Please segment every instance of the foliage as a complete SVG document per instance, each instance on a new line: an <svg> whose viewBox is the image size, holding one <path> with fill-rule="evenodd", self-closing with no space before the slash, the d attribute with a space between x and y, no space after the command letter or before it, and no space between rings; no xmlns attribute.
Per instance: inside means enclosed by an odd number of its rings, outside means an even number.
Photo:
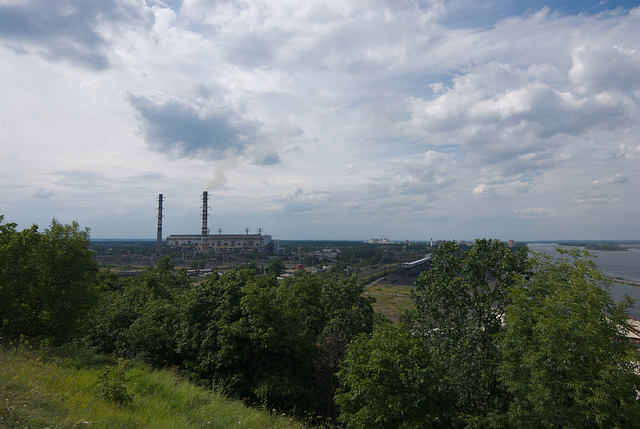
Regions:
<svg viewBox="0 0 640 429"><path fill-rule="evenodd" d="M625 339L625 330L629 328L626 310L633 304L628 300L616 304L606 290L606 282L587 252L557 249L564 256L556 261L547 256L537 255L533 260L534 275L526 279L511 291L512 301L506 312L506 332L500 343L503 357L501 365L501 380L513 398L510 403L507 414L509 423L515 427L636 427L640 418L640 406L636 395L640 384L637 349Z"/></svg>
<svg viewBox="0 0 640 429"><path fill-rule="evenodd" d="M183 369L194 378L223 388L231 396L280 410L334 416L336 412L332 399L337 383L334 375L347 343L362 332L369 332L373 324L372 299L362 296L363 289L354 277L322 277L302 273L298 276L280 281L273 276L257 278L251 270L234 270L185 287L187 280L184 271L171 274L171 267L165 261L138 278L119 279L104 273L100 275L102 298L88 319L85 341L92 350L127 358L141 358L156 365L174 365Z"/></svg>
<svg viewBox="0 0 640 429"><path fill-rule="evenodd" d="M371 335L363 335L349 345L338 376L344 387L336 392L336 401L341 408L340 420L349 428L402 428L447 427L441 416L446 414L447 403L446 392L440 392L438 363L433 359L427 343L404 328L397 328L387 322L376 326Z"/></svg>
<svg viewBox="0 0 640 429"><path fill-rule="evenodd" d="M204 269L206 265L206 260L200 259L195 259L193 260L192 260L190 265L190 269L195 269L193 270L200 269Z"/></svg>
<svg viewBox="0 0 640 429"><path fill-rule="evenodd" d="M602 244L596 243L594 244L587 244L585 247L586 250L610 251L626 251L629 249L626 247L618 245L620 244L615 243L607 244Z"/></svg>
<svg viewBox="0 0 640 429"><path fill-rule="evenodd" d="M362 333L370 333L374 327L375 314L372 306L376 299L363 294L364 286L359 283L356 276L352 275L348 277L322 277L306 276L312 280L321 283L322 287L320 301L323 312L322 324L319 328L320 334L317 338L318 349L316 359L314 363L314 379L313 384L316 395L317 410L321 414L335 419L338 415L338 409L334 406L333 398L339 383L336 375L339 363L343 359L346 347L355 338Z"/></svg>
<svg viewBox="0 0 640 429"><path fill-rule="evenodd" d="M172 370L153 370L149 367L133 360L125 371L127 391L134 399L126 408L107 401L100 396L99 378L105 362L117 368L117 363L114 359L77 350L8 349L0 347L0 425L3 429L96 427L109 429L132 428L155 428L172 429L195 428L282 428L305 427L301 423L289 417L267 411L250 408L241 402L231 400L219 392L189 382Z"/></svg>
<svg viewBox="0 0 640 429"><path fill-rule="evenodd" d="M265 270L265 272L270 275L277 276L281 275L285 270L285 266L281 259L277 258L271 258Z"/></svg>
<svg viewBox="0 0 640 429"><path fill-rule="evenodd" d="M110 403L122 406L130 405L133 401L133 395L128 392L127 387L127 383L128 381L126 373L128 369L128 362L123 359L120 359L116 368L109 366L105 366L98 377L98 381L97 381L100 391L99 396Z"/></svg>
<svg viewBox="0 0 640 429"><path fill-rule="evenodd" d="M419 330L429 344L435 359L443 364L443 386L456 396L452 404L456 417L450 424L463 426L477 419L481 420L504 408L507 398L498 381L497 370L500 358L496 335L500 332L504 310L508 301L507 291L514 286L526 268L526 253L524 249L515 254L503 243L496 240L476 240L471 250L461 254L455 242L448 242L432 253L432 266L430 270L421 274L416 280L416 290L413 297L416 307L414 321L420 326Z"/></svg>
<svg viewBox="0 0 640 429"><path fill-rule="evenodd" d="M341 409L340 422L352 427L634 427L640 419L638 351L626 341L628 300L616 305L606 290L606 282L587 252L558 250L563 256L558 261L538 255L528 261L525 247L514 253L497 240L478 240L466 252L450 241L434 252L431 270L420 275L412 298L416 307L403 315L401 328L375 319L372 302L355 276L308 274L300 270L295 277L278 281L274 275L258 278L252 270L236 270L191 285L184 269L176 271L167 257L139 277L124 279L107 271L98 272L88 247L88 231L54 221L42 234L35 226L18 232L14 223L3 224L0 216L0 334L4 340L43 340L42 344L61 344L75 337L84 319L84 343L93 350L128 359L139 358L158 366L179 368L205 384L223 387L226 393L256 405L307 416L339 417L333 394ZM82 382L71 381L63 398L51 407L52 413L70 409L72 393L88 389L101 406L129 404L119 410L150 407L149 397L156 394L171 409L155 413L184 413L182 423L193 423L195 414L183 410L209 402L198 393L176 402L169 388L142 375L139 367L105 368L99 376L94 369ZM47 354L43 348L36 362L42 371L29 373L37 387L24 384L13 357L1 350L0 392L6 405L0 413L0 425L12 427L54 426L60 423L22 417L21 399L58 382L45 364ZM129 413L102 420L149 427L167 427L148 415L138 421ZM343 252L344 259L363 260L376 253L353 246ZM272 275L285 268L278 258L270 262ZM241 420L234 416L219 425L237 425ZM80 358L73 362L79 374L84 367ZM91 407L82 405L82 412L93 416ZM273 426L259 419L253 426ZM82 396L75 405L91 402ZM211 410L201 411L202 423Z"/></svg>
<svg viewBox="0 0 640 429"><path fill-rule="evenodd" d="M258 279L249 271L231 271L220 277L213 277L193 287L181 297L180 324L177 334L178 352L186 369L196 376L222 386L233 396L286 411L319 412L325 414L330 411L334 387L331 373L328 380L317 376L325 373L325 366L335 367L342 355L336 348L342 350L349 339L364 331L370 330L373 323L373 313L370 300L361 296L363 291L354 277L340 281L309 275L302 275L279 282L274 277Z"/></svg>
<svg viewBox="0 0 640 429"><path fill-rule="evenodd" d="M119 357L140 358L156 365L172 365L178 363L176 350L175 331L177 325L178 309L174 302L188 285L188 279L185 271L181 270L175 273L168 258L163 258L156 267L148 269L141 277L122 279L112 274L101 273L99 288L103 291L98 304L87 317L84 340L86 345L96 352L112 354Z"/></svg>
<svg viewBox="0 0 640 429"><path fill-rule="evenodd" d="M54 219L49 228L40 234L35 225L22 231L16 231L17 224L13 223L2 224L3 216L0 216L0 311L1 335L6 340L15 340L23 336L38 339L45 339L60 344L72 338L86 313L94 302L93 280L97 269L92 257L92 252L88 250L89 236L88 229L81 230L75 221L70 225L63 225Z"/></svg>

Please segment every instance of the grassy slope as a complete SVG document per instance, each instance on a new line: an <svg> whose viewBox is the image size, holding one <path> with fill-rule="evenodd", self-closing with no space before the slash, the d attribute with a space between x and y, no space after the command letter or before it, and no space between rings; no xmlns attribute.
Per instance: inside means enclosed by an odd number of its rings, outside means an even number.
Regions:
<svg viewBox="0 0 640 429"><path fill-rule="evenodd" d="M380 283L367 289L365 293L374 296L377 302L373 304L374 311L381 313L395 322L397 322L406 309L410 309L415 308L410 298L411 291L415 287L400 285L392 285Z"/></svg>
<svg viewBox="0 0 640 429"><path fill-rule="evenodd" d="M143 364L135 363L128 368L126 385L129 394L133 394L133 402L127 406L119 406L108 403L100 397L99 375L106 365L118 366L114 359L80 352L68 353L64 356L60 353L53 354L31 349L8 349L0 347L0 428L72 428L81 427L114 428L278 428L304 427L300 423L287 417L271 414L248 408L238 401L229 400L222 395L188 382L169 370L152 370Z"/></svg>

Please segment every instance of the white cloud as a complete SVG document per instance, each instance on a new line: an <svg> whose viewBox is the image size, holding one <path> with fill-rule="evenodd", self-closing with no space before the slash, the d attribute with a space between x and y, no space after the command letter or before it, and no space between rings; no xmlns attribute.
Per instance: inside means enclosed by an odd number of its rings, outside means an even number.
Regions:
<svg viewBox="0 0 640 429"><path fill-rule="evenodd" d="M487 183L483 182L479 184L473 189L472 194L475 197L494 197L507 198L514 193L523 194L529 192L530 184L527 182L519 180L506 180L502 179L494 179L493 183Z"/></svg>
<svg viewBox="0 0 640 429"><path fill-rule="evenodd" d="M166 195L167 232L198 231L199 192L211 187L215 219L225 231L240 230L252 222L268 226L265 231L283 239L306 233L309 238L359 238L380 235L417 240L422 234L463 237L507 234L514 239L535 238L553 231L597 234L608 204L616 204L616 227L601 232L627 238L630 231L639 231L637 190L639 186L640 32L638 9L607 10L607 3L556 3L554 8L528 9L519 2L480 3L463 0L431 1L222 1L186 0L172 7L129 0L111 0L92 6L73 0L57 4L35 1L0 4L0 37L1 145L0 213L39 223L62 213L92 227L96 236L120 236L154 230L154 199L160 191ZM99 213L105 204L114 208L118 221ZM130 218L131 231L120 231Z"/></svg>
<svg viewBox="0 0 640 429"><path fill-rule="evenodd" d="M640 76L638 72L640 68L640 53L638 49L625 46L613 45L585 44L575 49L572 54L573 64L569 72L570 80L575 87L575 93L585 96L610 92L615 92L625 94L632 92L640 87Z"/></svg>
<svg viewBox="0 0 640 429"><path fill-rule="evenodd" d="M524 209L518 209L514 211L518 215L526 217L545 217L553 215L549 210L542 207L532 208L531 207Z"/></svg>
<svg viewBox="0 0 640 429"><path fill-rule="evenodd" d="M616 197L612 197L603 193L593 192L589 192L581 191L573 197L572 202L576 204L597 204L610 203L618 200Z"/></svg>

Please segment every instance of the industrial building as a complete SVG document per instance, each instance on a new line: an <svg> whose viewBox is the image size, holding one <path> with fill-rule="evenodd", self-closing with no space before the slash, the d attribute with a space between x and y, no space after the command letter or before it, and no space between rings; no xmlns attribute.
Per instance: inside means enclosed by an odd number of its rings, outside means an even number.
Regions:
<svg viewBox="0 0 640 429"><path fill-rule="evenodd" d="M222 234L208 235L186 234L184 235L169 235L166 240L167 248L173 250L187 248L218 251L224 250L249 251L263 251L274 246L269 235L255 234ZM269 253L274 252L270 249Z"/></svg>
<svg viewBox="0 0 640 429"><path fill-rule="evenodd" d="M209 234L208 223L208 192L204 190L202 198L203 202L202 207L202 229L200 234L173 234L168 236L166 240L166 246L167 250L183 250L224 251L277 253L279 245L278 240L272 240L271 236L262 234L261 230L256 234L250 234L248 228L245 234L222 234L221 230L216 234ZM158 240L161 243L162 225L162 203L163 197L161 193L159 197L158 220Z"/></svg>

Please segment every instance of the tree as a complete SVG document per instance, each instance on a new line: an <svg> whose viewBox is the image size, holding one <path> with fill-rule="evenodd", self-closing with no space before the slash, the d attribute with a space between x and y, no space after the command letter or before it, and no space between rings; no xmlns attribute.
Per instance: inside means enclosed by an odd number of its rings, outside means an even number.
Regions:
<svg viewBox="0 0 640 429"><path fill-rule="evenodd" d="M548 256L536 255L533 259L533 275L511 288L511 304L507 307L505 317L506 331L500 342L502 361L500 368L501 382L513 397L507 410L508 423L518 428L568 427L637 427L640 417L640 407L637 396L640 383L637 348L629 343L625 337L625 332L629 327L626 311L632 303L628 300L616 304L606 290L607 283L586 251L557 249L563 256L555 261Z"/></svg>
<svg viewBox="0 0 640 429"><path fill-rule="evenodd" d="M223 386L230 395L283 411L328 415L334 410L332 400L335 387L333 380L338 360L342 357L345 345L360 333L371 330L373 315L370 299L362 297L362 288L355 278L332 278L306 274L280 281L273 276L257 279L251 271L230 271L221 276L213 276L185 291L180 300L180 320L177 336L178 351L185 369L196 377Z"/></svg>
<svg viewBox="0 0 640 429"><path fill-rule="evenodd" d="M222 276L214 276L188 290L182 297L178 338L178 350L185 366L193 375L223 386L230 395L286 411L298 408L304 410L309 409L311 392L310 371L315 349L315 335L310 335L307 324L303 322L306 317L305 311L314 312L309 306L287 306L292 300L291 291L273 277L256 279L252 271L231 271Z"/></svg>
<svg viewBox="0 0 640 429"><path fill-rule="evenodd" d="M101 281L98 286L102 293L98 304L88 315L85 330L85 343L94 350L101 353L108 353L120 357L143 359L153 364L165 366L177 364L175 332L178 321L178 309L176 303L181 292L185 290L188 284L188 278L184 269L173 273L173 266L168 258L162 258L155 267L149 269L141 276L135 278L119 279L117 275L102 271L97 278Z"/></svg>
<svg viewBox="0 0 640 429"><path fill-rule="evenodd" d="M415 318L421 334L429 344L435 359L443 364L443 385L453 393L455 399L451 404L455 417L450 424L455 427L476 424L489 424L486 419L506 406L507 396L499 384L497 370L500 358L497 337L502 325L502 319L508 298L507 292L520 278L520 274L526 271L526 249L513 254L504 243L494 240L476 240L470 251L463 253L454 242L448 242L433 252L431 269L421 274L416 280L416 289L412 296L416 309Z"/></svg>
<svg viewBox="0 0 640 429"><path fill-rule="evenodd" d="M2 223L4 216L0 215L0 334L4 340L14 340L26 333L23 329L26 319L31 315L30 306L36 298L37 289L30 286L37 283L37 273L33 265L34 250L38 245L41 237L35 225L22 231L16 231L17 223Z"/></svg>
<svg viewBox="0 0 640 429"><path fill-rule="evenodd" d="M284 264L278 257L270 259L270 260L266 268L265 267L265 272L270 275L277 276L281 275L285 270L285 266Z"/></svg>
<svg viewBox="0 0 640 429"><path fill-rule="evenodd" d="M6 339L16 339L23 336L39 339L48 339L56 343L62 343L72 338L80 326L84 316L96 299L93 281L98 268L93 259L93 253L88 249L89 239L89 229L81 230L77 222L65 226L53 219L49 228L39 234L36 226L17 232L15 223L1 224L4 216L0 216L0 303L0 317L2 336Z"/></svg>
<svg viewBox="0 0 640 429"><path fill-rule="evenodd" d="M321 307L323 311L323 321L317 341L318 352L314 366L314 384L319 413L327 417L336 418L338 414L338 410L333 401L334 394L339 385L337 374L339 362L343 359L347 345L362 333L371 333L374 325L375 316L372 305L375 301L374 297L364 295L364 286L358 282L358 278L354 275L346 277L342 276L314 277L321 285Z"/></svg>
<svg viewBox="0 0 640 429"><path fill-rule="evenodd" d="M446 419L442 418L448 408L447 403L446 392L440 391L438 365L429 351L428 345L420 336L413 336L409 330L395 327L388 322L376 326L372 334L363 334L349 345L337 376L343 387L336 392L336 401L341 410L340 421L350 429L447 427Z"/></svg>

